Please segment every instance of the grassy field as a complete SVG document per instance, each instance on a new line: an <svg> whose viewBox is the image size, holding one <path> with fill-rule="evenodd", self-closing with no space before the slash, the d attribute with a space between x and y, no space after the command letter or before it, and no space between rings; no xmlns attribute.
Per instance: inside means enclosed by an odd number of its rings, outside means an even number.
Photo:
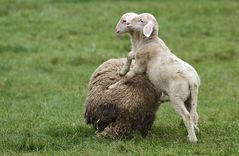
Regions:
<svg viewBox="0 0 239 156"><path fill-rule="evenodd" d="M0 0L0 155L132 155L239 155L239 36L239 2L235 0L201 0L195 1L191 0L149 1L95 1L59 0ZM186 131L179 117L168 104L161 105L160 109L157 114L157 118L149 135L145 139L137 135L131 140L116 141L99 139L94 136L94 131L90 126L86 125L83 117L84 113L84 101L87 94L87 83L92 73L101 63L110 58L125 57L130 49L129 37L118 38L114 33L114 28L122 14L130 11L139 12L150 12L156 16L160 26L159 30L160 36L175 54L193 65L197 70L201 78L202 84L200 90L199 104L200 126L201 132L198 136L199 142L195 145L189 144L186 139Z"/></svg>

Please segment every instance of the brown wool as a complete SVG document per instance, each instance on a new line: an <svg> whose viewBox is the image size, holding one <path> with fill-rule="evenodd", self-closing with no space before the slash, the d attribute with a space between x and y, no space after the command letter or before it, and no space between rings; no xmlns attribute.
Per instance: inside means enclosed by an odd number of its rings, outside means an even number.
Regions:
<svg viewBox="0 0 239 156"><path fill-rule="evenodd" d="M126 84L121 84L115 88L109 91L108 87L113 84L124 78L124 77L119 75L119 72L123 65L126 59L110 59L98 67L92 75L90 79L89 86L89 90L88 95L85 102L85 115L86 123L92 125L97 131L96 135L99 137L117 139L131 138L135 132L139 132L142 136L146 136L152 125L155 118L155 114L159 106L157 94L153 86L147 78L143 75L139 75L135 77Z"/></svg>

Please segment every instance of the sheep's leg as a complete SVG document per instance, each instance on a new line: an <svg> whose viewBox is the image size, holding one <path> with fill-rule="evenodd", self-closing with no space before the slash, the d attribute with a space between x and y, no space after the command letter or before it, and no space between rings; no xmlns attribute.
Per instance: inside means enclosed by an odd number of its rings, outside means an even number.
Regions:
<svg viewBox="0 0 239 156"><path fill-rule="evenodd" d="M182 118L185 125L187 129L188 134L188 138L190 142L195 143L197 142L197 138L194 130L194 124L192 118L190 114L187 110L185 106L183 101L179 98L175 96L170 96L170 100L172 104L172 105L175 110Z"/></svg>
<svg viewBox="0 0 239 156"><path fill-rule="evenodd" d="M128 72L129 72L132 61L135 57L135 54L132 52L130 52L127 57L126 63L124 64L119 74L122 76L123 76Z"/></svg>

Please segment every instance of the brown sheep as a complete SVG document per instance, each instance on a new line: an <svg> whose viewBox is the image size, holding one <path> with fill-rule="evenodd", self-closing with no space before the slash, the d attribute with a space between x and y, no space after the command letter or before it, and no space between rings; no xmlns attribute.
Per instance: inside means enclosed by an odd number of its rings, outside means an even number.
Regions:
<svg viewBox="0 0 239 156"><path fill-rule="evenodd" d="M85 104L85 118L87 124L92 124L97 131L97 136L99 137L115 139L131 138L134 132L140 132L141 136L146 136L152 125L155 118L155 114L158 108L159 104L159 99L155 90L152 85L147 78L143 75L139 75L135 77L126 84L119 85L117 88L111 89L109 92L108 87L124 78L119 75L119 71L120 71L126 59L110 59L98 67L93 74L90 79L89 86L89 92Z"/></svg>

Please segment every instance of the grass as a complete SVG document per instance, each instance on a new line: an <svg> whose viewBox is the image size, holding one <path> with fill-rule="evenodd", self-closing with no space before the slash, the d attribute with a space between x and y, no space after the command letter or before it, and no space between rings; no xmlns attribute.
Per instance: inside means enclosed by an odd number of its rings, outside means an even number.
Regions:
<svg viewBox="0 0 239 156"><path fill-rule="evenodd" d="M199 1L187 0L180 1L174 0L166 1L111 1L43 0L39 1L29 0L1 0L0 5L0 135L0 149L1 155L239 155L239 97L239 37L239 4L237 0ZM185 129L180 119L168 104L163 104L157 114L157 118L150 133L145 139L137 135L131 140L116 141L99 139L95 138L93 129L85 123L83 116L84 112L84 101L87 94L87 83L93 71L104 61L110 58L125 57L130 48L129 37L118 39L114 33L114 28L121 15L127 11L142 12L150 12L156 16L160 24L160 36L176 55L193 65L199 72L202 82L200 90L199 104L200 126L201 132L198 136L199 141L197 145L192 145L187 142Z"/></svg>

